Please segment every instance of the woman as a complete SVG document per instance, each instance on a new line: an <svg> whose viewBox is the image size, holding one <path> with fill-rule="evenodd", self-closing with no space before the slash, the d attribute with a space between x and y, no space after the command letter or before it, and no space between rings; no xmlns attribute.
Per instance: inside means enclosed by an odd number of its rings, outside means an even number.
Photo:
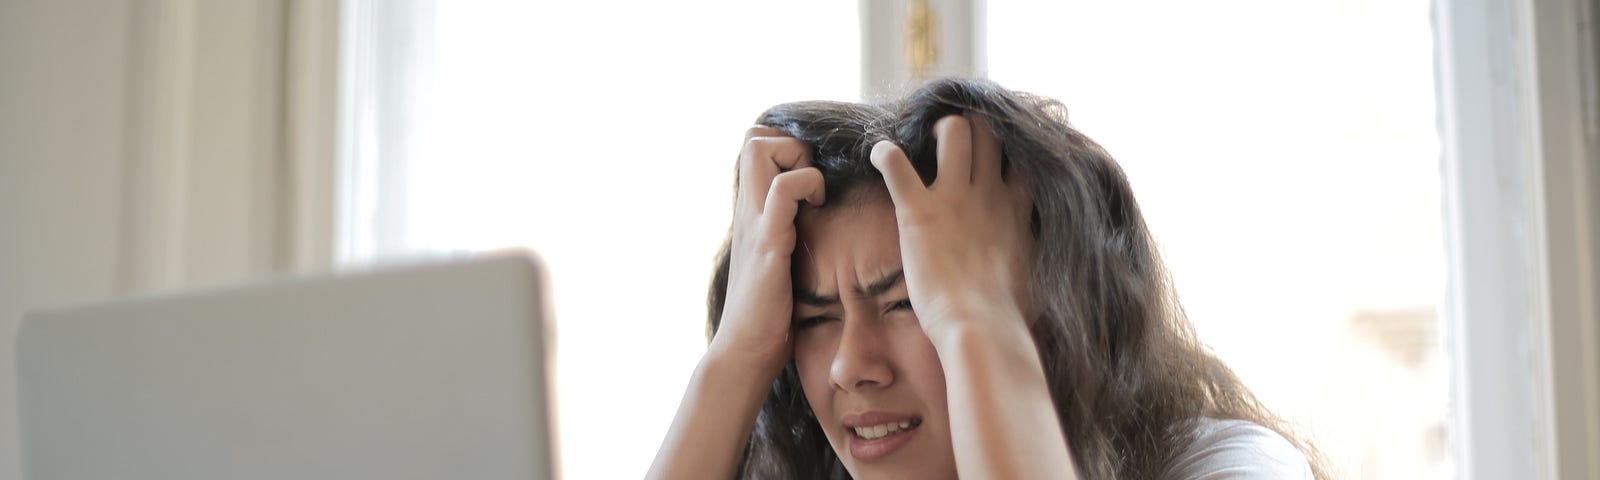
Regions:
<svg viewBox="0 0 1600 480"><path fill-rule="evenodd" d="M1067 124L1064 107L1052 100L1009 91L984 80L946 79L930 83L899 102L883 105L806 102L774 106L749 130L739 162L734 222L709 294L711 341L652 469L650 478L1085 478L1090 479L1329 478L1315 450L1257 402L1230 370L1199 343L1183 314L1124 175L1107 153Z"/></svg>

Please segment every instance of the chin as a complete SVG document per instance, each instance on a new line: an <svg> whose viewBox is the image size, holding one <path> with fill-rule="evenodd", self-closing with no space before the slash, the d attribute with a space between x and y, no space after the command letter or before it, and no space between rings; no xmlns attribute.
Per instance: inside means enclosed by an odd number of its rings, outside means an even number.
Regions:
<svg viewBox="0 0 1600 480"><path fill-rule="evenodd" d="M869 460L860 459L853 455L848 446L835 446L835 451L854 480L900 479L935 480L956 478L954 459L943 455L923 442L909 442L909 444L889 455Z"/></svg>
<svg viewBox="0 0 1600 480"><path fill-rule="evenodd" d="M954 471L945 471L938 465L922 462L910 461L906 462L880 463L869 465L846 466L854 480L908 479L923 480L955 479Z"/></svg>

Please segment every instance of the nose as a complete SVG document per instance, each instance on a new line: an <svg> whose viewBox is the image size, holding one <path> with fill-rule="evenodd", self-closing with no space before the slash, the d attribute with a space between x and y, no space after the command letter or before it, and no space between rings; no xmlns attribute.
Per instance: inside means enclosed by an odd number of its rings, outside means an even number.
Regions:
<svg viewBox="0 0 1600 480"><path fill-rule="evenodd" d="M875 318L861 317L845 318L844 328L834 355L830 370L830 380L834 388L853 393L887 387L894 381L894 373L888 354L889 347L882 323Z"/></svg>

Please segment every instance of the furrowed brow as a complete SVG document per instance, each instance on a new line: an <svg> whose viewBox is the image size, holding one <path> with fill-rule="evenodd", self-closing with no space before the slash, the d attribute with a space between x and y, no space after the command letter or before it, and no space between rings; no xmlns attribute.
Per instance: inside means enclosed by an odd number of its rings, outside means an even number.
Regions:
<svg viewBox="0 0 1600 480"><path fill-rule="evenodd" d="M840 299L838 295L827 296L823 296L809 289L795 288L793 295L794 301L799 304L817 307L825 307L840 304Z"/></svg>
<svg viewBox="0 0 1600 480"><path fill-rule="evenodd" d="M863 287L854 288L855 293L864 297L874 297L882 295L903 281L903 269L898 269L881 278ZM794 301L799 304L818 307L826 307L841 304L839 295L822 295L814 291L803 288L795 288L793 294Z"/></svg>
<svg viewBox="0 0 1600 480"><path fill-rule="evenodd" d="M903 269L897 269L880 279L870 283L864 287L858 287L855 292L864 297L874 297L882 295L902 281L904 272Z"/></svg>

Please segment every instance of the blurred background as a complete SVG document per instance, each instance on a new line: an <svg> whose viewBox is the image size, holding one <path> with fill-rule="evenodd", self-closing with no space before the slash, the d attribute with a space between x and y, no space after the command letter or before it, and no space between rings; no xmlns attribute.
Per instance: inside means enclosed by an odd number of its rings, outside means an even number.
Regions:
<svg viewBox="0 0 1600 480"><path fill-rule="evenodd" d="M1600 210L1593 0L1250 0L1187 1L903 0L624 2L445 0L0 0L0 473L0 480L17 476L12 342L17 319L27 309L130 294L522 246L539 251L551 271L558 333L557 382L562 468L568 478L630 478L645 473L705 344L705 289L731 214L733 164L745 126L770 105L799 100L867 101L889 98L937 75L986 76L1010 88L1061 99L1074 125L1102 144L1125 167L1200 337L1231 365L1264 401L1317 443L1343 478L1600 478L1600 363L1596 353Z"/></svg>

